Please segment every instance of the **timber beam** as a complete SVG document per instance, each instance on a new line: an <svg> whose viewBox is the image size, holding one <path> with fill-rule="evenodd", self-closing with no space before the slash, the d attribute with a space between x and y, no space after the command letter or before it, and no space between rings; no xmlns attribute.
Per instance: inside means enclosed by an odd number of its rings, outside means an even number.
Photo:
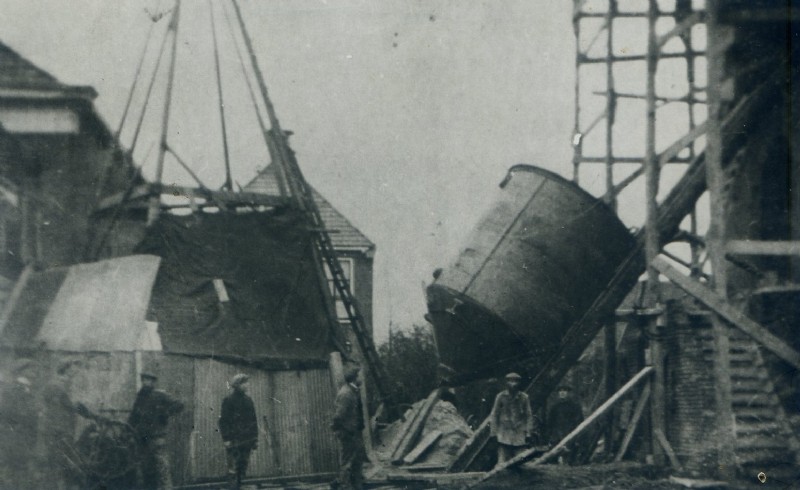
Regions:
<svg viewBox="0 0 800 490"><path fill-rule="evenodd" d="M733 255L780 255L784 256L793 255L800 255L800 241L770 241L748 240L728 240L725 245L725 253Z"/></svg>
<svg viewBox="0 0 800 490"><path fill-rule="evenodd" d="M723 298L707 286L697 280L684 275L662 258L656 256L651 265L653 267L683 290L709 307L716 313L768 349L776 355L796 368L800 369L800 354L781 339L773 334L766 328L751 319L743 312L732 306Z"/></svg>
<svg viewBox="0 0 800 490"><path fill-rule="evenodd" d="M250 192L239 192L218 190L214 191L206 189L175 185L155 184L146 184L135 187L126 198L126 192L121 192L105 198L101 200L97 210L99 212L129 202L156 195L170 195L192 199L202 199L222 205L265 206L271 207L284 206L291 204L290 198Z"/></svg>

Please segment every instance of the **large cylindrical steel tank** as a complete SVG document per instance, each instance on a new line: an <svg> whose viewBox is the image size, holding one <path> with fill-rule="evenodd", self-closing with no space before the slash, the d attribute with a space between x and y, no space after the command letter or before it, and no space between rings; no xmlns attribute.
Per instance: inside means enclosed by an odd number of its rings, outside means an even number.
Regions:
<svg viewBox="0 0 800 490"><path fill-rule="evenodd" d="M464 381L500 374L509 369L518 369L523 362L531 376L556 351L568 328L583 315L606 286L617 268L634 246L635 239L609 207L573 183L551 172L528 165L516 165L511 168L502 183L492 206L480 220L454 262L435 274L436 280L427 289L428 309L442 363L455 371L453 380Z"/></svg>

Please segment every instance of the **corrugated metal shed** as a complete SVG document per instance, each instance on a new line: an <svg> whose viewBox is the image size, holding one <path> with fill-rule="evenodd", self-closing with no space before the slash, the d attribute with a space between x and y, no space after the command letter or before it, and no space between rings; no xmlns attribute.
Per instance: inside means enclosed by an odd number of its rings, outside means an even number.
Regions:
<svg viewBox="0 0 800 490"><path fill-rule="evenodd" d="M91 263L33 273L27 283L2 335L3 342L8 345L40 345L52 350L83 352L92 351L125 351L142 350L141 340L147 337L145 319L153 285L161 258L150 255L134 255Z"/></svg>
<svg viewBox="0 0 800 490"><path fill-rule="evenodd" d="M217 426L222 399L228 394L227 383L236 372L244 372L250 375L249 394L254 402L259 424L259 447L251 456L248 475L265 477L309 474L334 471L337 467L337 453L335 437L329 427L334 395L329 369L313 369L290 371L263 371L243 368L210 360L195 359L194 428L190 444L191 478L196 479L218 477L225 474L225 454Z"/></svg>
<svg viewBox="0 0 800 490"><path fill-rule="evenodd" d="M326 227L331 233L330 238L335 249L371 249L375 246L369 239L338 211L315 189L311 187L314 198ZM249 183L245 186L244 191L253 192L276 196L280 194L274 165L270 164L263 170Z"/></svg>

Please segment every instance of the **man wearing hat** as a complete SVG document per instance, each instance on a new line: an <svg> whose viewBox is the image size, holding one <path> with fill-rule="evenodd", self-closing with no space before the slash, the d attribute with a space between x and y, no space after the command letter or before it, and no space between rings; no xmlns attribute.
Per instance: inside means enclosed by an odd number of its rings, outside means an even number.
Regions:
<svg viewBox="0 0 800 490"><path fill-rule="evenodd" d="M73 403L70 396L71 387L78 363L74 361L66 361L59 364L53 380L45 386L42 395L42 409L40 413L40 431L45 452L44 465L49 484L55 489L75 488L78 484L75 468L76 451L74 441L77 415L87 417L91 414L82 403Z"/></svg>
<svg viewBox="0 0 800 490"><path fill-rule="evenodd" d="M33 386L35 367L33 360L22 358L14 360L9 370L9 379L3 379L1 384L2 388L0 395L0 488L8 488L21 489L34 488L32 473L33 449L36 445L37 436L36 432L37 416Z"/></svg>
<svg viewBox="0 0 800 490"><path fill-rule="evenodd" d="M361 490L363 486L362 466L366 458L362 432L364 428L363 416L359 386L359 367L351 366L345 371L345 382L339 390L335 399L332 428L340 443L340 472L334 487L350 490Z"/></svg>
<svg viewBox="0 0 800 490"><path fill-rule="evenodd" d="M548 440L549 444L554 445L559 442L580 424L583 419L583 414L581 405L570 396L570 387L566 385L560 385L557 390L557 399L549 409L547 418ZM575 448L574 443L567 446L567 455L559 457L559 463L573 463L575 456Z"/></svg>
<svg viewBox="0 0 800 490"><path fill-rule="evenodd" d="M140 374L142 386L138 393L127 423L133 428L137 436L142 455L141 464L142 481L144 488L153 489L171 489L172 485L168 458L166 448L166 431L169 419L183 410L183 403L175 399L165 392L156 388L157 376L147 371Z"/></svg>
<svg viewBox="0 0 800 490"><path fill-rule="evenodd" d="M520 390L521 375L512 372L505 376L507 389L500 392L496 397L490 417L490 426L491 436L497 437L498 447L498 466L512 458L522 449L530 443L534 429L534 422L528 395Z"/></svg>
<svg viewBox="0 0 800 490"><path fill-rule="evenodd" d="M246 374L240 373L235 375L229 383L232 392L223 399L219 421L219 428L226 452L228 479L230 488L238 490L246 473L251 451L257 448L258 428L256 415L252 399L246 394L249 378Z"/></svg>

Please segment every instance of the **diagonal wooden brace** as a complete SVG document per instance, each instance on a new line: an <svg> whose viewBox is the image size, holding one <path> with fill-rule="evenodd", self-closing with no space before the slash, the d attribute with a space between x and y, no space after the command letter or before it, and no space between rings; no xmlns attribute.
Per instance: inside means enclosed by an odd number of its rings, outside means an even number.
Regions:
<svg viewBox="0 0 800 490"><path fill-rule="evenodd" d="M723 298L706 286L695 279L685 276L662 258L656 257L650 265L686 292L700 301L726 320L757 341L776 355L800 370L800 354L781 339L773 334L766 328L746 316L744 312L732 306Z"/></svg>

